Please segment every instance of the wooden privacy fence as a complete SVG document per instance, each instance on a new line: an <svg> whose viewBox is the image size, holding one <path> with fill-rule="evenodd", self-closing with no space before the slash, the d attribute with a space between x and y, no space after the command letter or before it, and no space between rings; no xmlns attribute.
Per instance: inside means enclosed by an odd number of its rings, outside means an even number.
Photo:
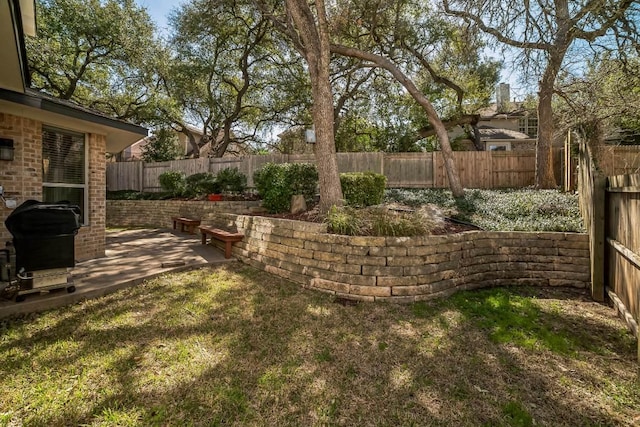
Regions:
<svg viewBox="0 0 640 427"><path fill-rule="evenodd" d="M623 175L608 177L606 191L605 233L606 237L605 256L605 278L609 295L616 306L627 318L627 322L636 335L638 334L638 323L640 319L640 174L634 175Z"/></svg>
<svg viewBox="0 0 640 427"><path fill-rule="evenodd" d="M598 149L600 158L598 164L599 169L607 176L614 176L627 174L631 175L640 173L640 146L624 146L606 145Z"/></svg>
<svg viewBox="0 0 640 427"><path fill-rule="evenodd" d="M635 336L639 338L638 323L640 319L640 231L640 174L629 174L605 177L600 167L596 167L592 154L587 145L583 143L580 148L579 163L579 182L581 209L590 240L591 273L592 281L591 289L592 297L598 301L603 301L606 295L610 298L617 310L625 320ZM608 171L628 167L629 163L617 165L611 162L611 158L600 159L600 164L604 163ZM640 339L638 349L638 358L640 361Z"/></svg>
<svg viewBox="0 0 640 427"><path fill-rule="evenodd" d="M273 155L257 155L234 158L202 158L153 163L135 162L107 163L107 187L108 191L125 190L133 190L149 192L160 191L159 176L164 172L171 170L183 172L186 176L200 172L209 172L215 174L226 168L237 168L248 177L248 186L253 187L253 173L267 163L315 163L315 155ZM370 171L383 174L388 178L387 186L399 188L448 188L448 182L440 151L429 153L337 153L338 167L340 172L361 172ZM495 152L483 151L481 152L454 152L455 161L458 168L462 185L466 188L518 188L533 185L535 176L535 152ZM562 149L554 149L556 176L562 177Z"/></svg>

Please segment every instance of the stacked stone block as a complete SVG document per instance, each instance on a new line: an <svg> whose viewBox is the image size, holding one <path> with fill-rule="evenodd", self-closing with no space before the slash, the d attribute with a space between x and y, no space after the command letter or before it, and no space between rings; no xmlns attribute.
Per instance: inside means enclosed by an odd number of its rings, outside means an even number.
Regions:
<svg viewBox="0 0 640 427"><path fill-rule="evenodd" d="M587 287L590 282L588 238L585 234L565 233L493 232L475 231L451 235L404 237L353 237L327 234L326 225L280 219L224 214L204 218L204 223L242 232L246 235L243 241L234 245L232 254L247 264L317 290L356 300L410 302L451 294L457 290L484 287L510 285L558 286Z"/></svg>
<svg viewBox="0 0 640 427"><path fill-rule="evenodd" d="M252 209L260 206L261 201L196 201L142 200L131 201L117 200L107 200L106 205L106 223L108 227L138 227L161 228L172 228L171 217L182 216L197 219L202 219L210 215L232 212L239 213L249 213Z"/></svg>

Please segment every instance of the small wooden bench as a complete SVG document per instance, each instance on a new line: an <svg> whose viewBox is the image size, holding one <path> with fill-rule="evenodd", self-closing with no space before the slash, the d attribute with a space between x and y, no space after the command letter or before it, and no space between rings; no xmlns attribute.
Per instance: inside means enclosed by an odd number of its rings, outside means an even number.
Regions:
<svg viewBox="0 0 640 427"><path fill-rule="evenodd" d="M185 233L185 226L188 234L195 234L195 227L199 226L201 222L200 220L183 217L172 217L173 225L173 229L177 229L177 224L180 224L180 231Z"/></svg>
<svg viewBox="0 0 640 427"><path fill-rule="evenodd" d="M199 227L202 237L202 244L207 244L207 236L211 236L212 240L213 239L219 240L225 243L225 258L230 258L231 256L232 243L237 242L242 240L244 236L242 233L236 233L230 232L220 229L204 226Z"/></svg>

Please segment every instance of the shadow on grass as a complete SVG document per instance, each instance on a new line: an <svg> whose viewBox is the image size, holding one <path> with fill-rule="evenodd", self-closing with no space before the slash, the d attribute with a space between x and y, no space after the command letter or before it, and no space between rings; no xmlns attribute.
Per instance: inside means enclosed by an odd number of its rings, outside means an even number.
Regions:
<svg viewBox="0 0 640 427"><path fill-rule="evenodd" d="M423 425L614 425L629 422L640 402L640 394L629 371L634 365L634 343L620 324L606 319L606 308L567 294L538 299L539 289L496 289L459 293L449 299L406 306L379 304L339 305L330 296L300 289L297 285L242 265L228 266L163 277L142 286L70 308L8 323L0 347L0 354L8 362L1 366L0 407L28 425L116 424L123 425Z"/></svg>

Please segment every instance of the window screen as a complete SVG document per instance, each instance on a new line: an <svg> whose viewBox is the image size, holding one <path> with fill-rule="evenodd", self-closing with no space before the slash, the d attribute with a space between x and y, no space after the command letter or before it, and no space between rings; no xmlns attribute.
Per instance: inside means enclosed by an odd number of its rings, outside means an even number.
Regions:
<svg viewBox="0 0 640 427"><path fill-rule="evenodd" d="M55 128L43 127L43 136L42 174L43 178L43 201L52 203L61 202L69 202L80 207L83 214L83 223L86 223L85 208L86 182L86 150L85 135Z"/></svg>

